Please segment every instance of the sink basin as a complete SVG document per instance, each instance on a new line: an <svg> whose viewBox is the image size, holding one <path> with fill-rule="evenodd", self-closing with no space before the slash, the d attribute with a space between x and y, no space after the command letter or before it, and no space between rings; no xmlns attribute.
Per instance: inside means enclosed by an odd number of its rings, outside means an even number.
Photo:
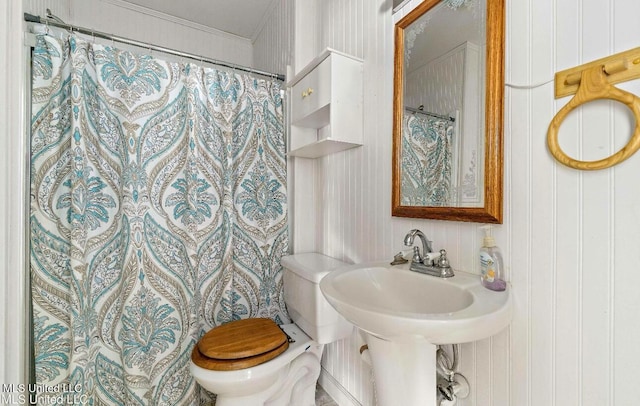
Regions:
<svg viewBox="0 0 640 406"><path fill-rule="evenodd" d="M444 279L409 271L408 264L392 267L385 263L363 265L353 265L333 271L321 280L320 288L331 305L348 320L361 329L375 336L388 339L399 336L420 335L433 344L444 344L461 343L479 340L497 333L509 324L511 317L510 295L509 288L503 292L491 291L480 285L479 276L457 271L455 277Z"/></svg>
<svg viewBox="0 0 640 406"><path fill-rule="evenodd" d="M511 319L511 295L509 285L504 292L495 292L482 287L479 276L457 271L454 277L445 279L409 271L409 264L390 266L387 262L348 266L334 270L322 279L320 287L328 302L344 317L363 331L371 357L376 384L377 404L381 406L434 406L438 404L436 393L436 355L437 345L469 342L486 338L499 332L509 324Z"/></svg>

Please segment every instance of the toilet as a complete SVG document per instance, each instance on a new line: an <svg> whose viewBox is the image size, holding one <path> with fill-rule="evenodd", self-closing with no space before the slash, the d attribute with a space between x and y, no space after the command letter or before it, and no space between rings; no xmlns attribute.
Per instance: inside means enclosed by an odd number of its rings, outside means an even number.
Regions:
<svg viewBox="0 0 640 406"><path fill-rule="evenodd" d="M350 336L354 327L335 311L324 298L319 287L320 280L332 270L348 264L317 253L304 253L282 257L284 294L288 312L294 323L278 326L269 319L248 319L231 322L214 328L205 334L194 348L190 365L190 371L195 380L205 389L217 395L216 406L315 406L315 386L320 373L320 363L324 345Z"/></svg>

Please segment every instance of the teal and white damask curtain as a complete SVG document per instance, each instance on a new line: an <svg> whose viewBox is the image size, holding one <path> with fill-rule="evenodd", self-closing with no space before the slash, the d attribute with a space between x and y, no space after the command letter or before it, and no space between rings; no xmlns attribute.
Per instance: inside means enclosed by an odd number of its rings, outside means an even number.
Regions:
<svg viewBox="0 0 640 406"><path fill-rule="evenodd" d="M407 206L448 206L451 200L452 188L452 163L454 126L450 120L415 114L404 114L403 124L401 164L401 204Z"/></svg>
<svg viewBox="0 0 640 406"><path fill-rule="evenodd" d="M202 334L212 327L238 318L269 317L280 323L289 321L283 298L280 258L287 249L286 175L282 101L279 83L191 64L173 63L86 41L73 35L63 40L40 34L33 52L31 167L31 269L36 383L51 386L97 405L171 405L200 403L200 390L188 372L191 349ZM41 394L43 404L58 394L48 390Z"/></svg>

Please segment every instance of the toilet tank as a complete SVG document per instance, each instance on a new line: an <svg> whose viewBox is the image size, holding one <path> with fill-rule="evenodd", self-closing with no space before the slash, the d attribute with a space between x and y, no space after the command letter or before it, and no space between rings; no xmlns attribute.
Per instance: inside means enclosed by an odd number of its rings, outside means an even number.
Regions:
<svg viewBox="0 0 640 406"><path fill-rule="evenodd" d="M318 344L325 344L348 337L353 329L353 325L344 319L325 299L320 289L319 284L322 278L333 270L348 264L339 260L317 253L302 253L282 257L281 262L284 269L283 277L284 289L284 296L288 312L295 323Z"/></svg>

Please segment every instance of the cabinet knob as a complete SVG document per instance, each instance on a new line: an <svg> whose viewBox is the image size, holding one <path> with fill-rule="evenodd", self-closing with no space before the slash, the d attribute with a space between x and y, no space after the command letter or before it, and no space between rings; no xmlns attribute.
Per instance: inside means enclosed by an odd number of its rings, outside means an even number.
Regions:
<svg viewBox="0 0 640 406"><path fill-rule="evenodd" d="M308 89L302 92L302 97L304 98L311 95L313 92L314 91L313 88L309 87Z"/></svg>

